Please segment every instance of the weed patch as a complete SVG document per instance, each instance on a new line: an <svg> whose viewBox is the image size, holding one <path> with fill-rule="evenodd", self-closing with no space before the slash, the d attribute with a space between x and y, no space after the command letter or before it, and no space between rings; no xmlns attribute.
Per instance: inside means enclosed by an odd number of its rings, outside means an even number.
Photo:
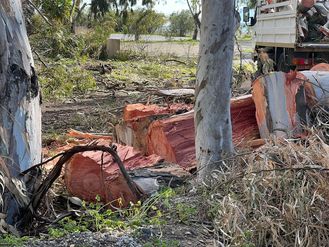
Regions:
<svg viewBox="0 0 329 247"><path fill-rule="evenodd" d="M41 84L42 90L42 94L45 99L61 99L65 98L70 97L75 94L82 94L87 92L96 88L96 82L92 74L88 71L81 68L76 62L68 60L60 60L47 67L49 68L44 68L39 71L39 79Z"/></svg>
<svg viewBox="0 0 329 247"><path fill-rule="evenodd" d="M174 194L171 189L165 189L165 190L151 197L142 204L140 201L135 204L131 203L130 207L126 209L118 209L116 210L108 209L106 205L100 204L100 198L96 197L96 203L89 203L83 202L82 211L83 212L80 217L68 217L61 220L55 225L48 228L48 233L50 237L55 238L63 237L65 234L88 231L101 231L108 230L106 231L136 229L141 226L144 225L160 226L166 223L164 219L164 211L157 205L161 205L164 202L168 202L169 198Z"/></svg>
<svg viewBox="0 0 329 247"><path fill-rule="evenodd" d="M0 246L8 246L19 247L24 245L29 239L29 237L17 237L13 235L9 234L3 234L5 235L1 235L0 240Z"/></svg>

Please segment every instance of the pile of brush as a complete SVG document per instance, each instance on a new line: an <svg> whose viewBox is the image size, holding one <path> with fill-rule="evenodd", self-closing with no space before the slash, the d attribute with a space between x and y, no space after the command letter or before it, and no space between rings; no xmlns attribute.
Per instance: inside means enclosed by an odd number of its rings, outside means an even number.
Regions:
<svg viewBox="0 0 329 247"><path fill-rule="evenodd" d="M257 150L247 155L236 158L232 164L227 164L229 168L222 171L217 171L214 175L215 183L208 187L207 192L211 194L207 199L208 214L214 221L215 232L220 245L227 246L327 246L329 242L329 147L326 143L328 139L327 135L329 128L323 119L329 116L322 109L316 113L317 129L310 130L310 135L302 140L272 140Z"/></svg>

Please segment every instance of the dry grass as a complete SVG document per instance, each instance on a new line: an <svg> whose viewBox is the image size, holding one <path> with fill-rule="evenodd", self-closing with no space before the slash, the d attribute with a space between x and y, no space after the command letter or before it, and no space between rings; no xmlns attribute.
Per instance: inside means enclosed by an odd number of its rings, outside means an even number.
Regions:
<svg viewBox="0 0 329 247"><path fill-rule="evenodd" d="M217 171L214 176L216 182L203 191L207 193L206 201L208 217L213 220L216 234L220 245L225 246L318 246L329 246L329 147L324 141L327 133L324 122L319 126L323 129L315 134L313 130L306 140L272 140L264 146L246 157L234 161L230 168L224 171Z"/></svg>

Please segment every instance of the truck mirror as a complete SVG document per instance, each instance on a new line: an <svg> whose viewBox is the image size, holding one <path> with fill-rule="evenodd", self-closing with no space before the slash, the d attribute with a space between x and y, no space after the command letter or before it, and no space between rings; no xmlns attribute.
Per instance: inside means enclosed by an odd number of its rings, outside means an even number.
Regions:
<svg viewBox="0 0 329 247"><path fill-rule="evenodd" d="M248 21L249 23L250 15L249 7L243 7L243 21L247 23Z"/></svg>

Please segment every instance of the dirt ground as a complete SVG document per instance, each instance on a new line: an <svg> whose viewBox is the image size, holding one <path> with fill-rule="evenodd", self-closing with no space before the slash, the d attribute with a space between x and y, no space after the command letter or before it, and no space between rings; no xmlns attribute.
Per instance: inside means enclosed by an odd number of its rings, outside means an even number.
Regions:
<svg viewBox="0 0 329 247"><path fill-rule="evenodd" d="M124 106L127 104L138 103L150 103L163 104L165 105L171 101L171 99L163 98L153 94L152 92L127 92L119 90L115 92L101 89L86 95L82 95L63 102L46 102L42 104L42 127L44 140L53 138L59 135L64 134L71 129L86 132L102 134L111 134L114 126L121 121Z"/></svg>

